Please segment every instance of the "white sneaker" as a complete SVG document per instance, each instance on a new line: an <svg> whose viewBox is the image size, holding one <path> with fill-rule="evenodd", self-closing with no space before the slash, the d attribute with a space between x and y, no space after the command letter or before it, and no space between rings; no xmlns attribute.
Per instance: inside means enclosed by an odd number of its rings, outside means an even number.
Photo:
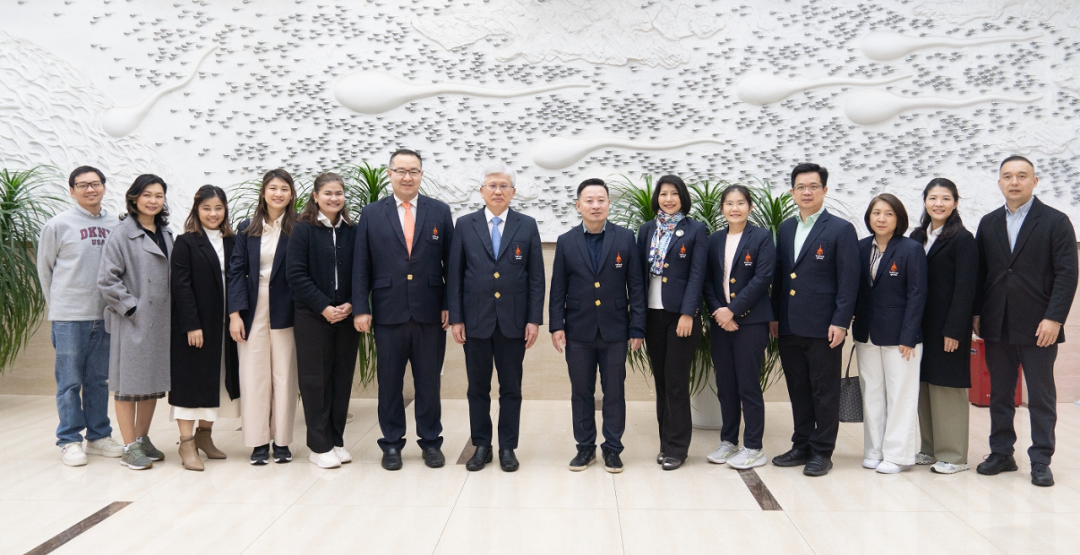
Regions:
<svg viewBox="0 0 1080 555"><path fill-rule="evenodd" d="M107 437L96 440L87 442L85 453L92 455L98 455L113 458L119 458L123 455L124 449L123 445L119 444L111 437Z"/></svg>
<svg viewBox="0 0 1080 555"><path fill-rule="evenodd" d="M352 462L352 458L350 453L342 447L335 446L332 450L339 460L341 464L346 464Z"/></svg>
<svg viewBox="0 0 1080 555"><path fill-rule="evenodd" d="M87 464L87 457L84 451L83 452L82 442L76 443L69 443L62 446L62 462L68 466L82 466Z"/></svg>
<svg viewBox="0 0 1080 555"><path fill-rule="evenodd" d="M722 441L714 452L707 456L708 461L715 464L725 464L728 460L730 458L738 452L739 448L735 445L726 441Z"/></svg>
<svg viewBox="0 0 1080 555"><path fill-rule="evenodd" d="M335 454L333 450L320 454L312 452L309 456L309 461L319 467L326 469L336 468L340 467L341 462Z"/></svg>
<svg viewBox="0 0 1080 555"><path fill-rule="evenodd" d="M933 456L922 452L918 452L916 456L916 465L930 465L935 464L938 460Z"/></svg>
<svg viewBox="0 0 1080 555"><path fill-rule="evenodd" d="M930 468L931 472L942 474L954 474L960 472L969 470L969 466L966 464L954 464L943 461L938 461Z"/></svg>
<svg viewBox="0 0 1080 555"><path fill-rule="evenodd" d="M886 461L881 461L876 468L876 472L884 474L897 474L910 468L910 465L899 465Z"/></svg>
<svg viewBox="0 0 1080 555"><path fill-rule="evenodd" d="M727 464L736 469L748 469L765 465L767 461L762 449L749 449L744 447L735 454L731 456L727 459Z"/></svg>
<svg viewBox="0 0 1080 555"><path fill-rule="evenodd" d="M865 458L862 463L863 468L870 469L877 469L882 462L880 459Z"/></svg>

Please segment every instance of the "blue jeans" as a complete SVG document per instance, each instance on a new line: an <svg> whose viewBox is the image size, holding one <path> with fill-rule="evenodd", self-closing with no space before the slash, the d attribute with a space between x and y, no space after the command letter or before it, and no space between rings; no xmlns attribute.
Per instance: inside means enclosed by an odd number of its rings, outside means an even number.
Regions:
<svg viewBox="0 0 1080 555"><path fill-rule="evenodd" d="M57 387L56 401L60 423L57 429L57 445L82 442L82 431L86 429L86 440L92 441L111 436L112 430L108 414L108 377L110 350L110 335L105 329L103 320L90 321L52 321L51 338L56 353L55 372Z"/></svg>

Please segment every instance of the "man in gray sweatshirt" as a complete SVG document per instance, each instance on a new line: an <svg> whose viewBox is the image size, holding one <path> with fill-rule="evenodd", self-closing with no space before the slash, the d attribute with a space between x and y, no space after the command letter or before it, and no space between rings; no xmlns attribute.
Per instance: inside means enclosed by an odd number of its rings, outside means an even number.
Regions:
<svg viewBox="0 0 1080 555"><path fill-rule="evenodd" d="M83 165L69 175L69 192L78 205L53 217L42 229L37 252L37 267L40 284L49 308L52 342L56 352L55 373L57 384L56 400L60 423L57 430L57 445L61 447L63 464L79 467L87 463L86 453L114 457L121 457L124 448L111 438L112 429L108 415L108 377L110 338L103 321L105 303L98 289L96 277L106 238L119 221L116 215L109 214L101 206L105 193L105 177L99 169ZM85 450L82 442L84 429L87 442Z"/></svg>

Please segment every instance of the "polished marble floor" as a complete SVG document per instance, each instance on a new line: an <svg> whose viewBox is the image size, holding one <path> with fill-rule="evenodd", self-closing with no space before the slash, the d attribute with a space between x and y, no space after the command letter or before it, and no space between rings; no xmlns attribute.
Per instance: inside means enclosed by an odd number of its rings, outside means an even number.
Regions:
<svg viewBox="0 0 1080 555"><path fill-rule="evenodd" d="M162 402L150 435L167 457L147 471L130 471L113 459L91 456L87 467L62 466L53 436L57 420L51 396L1 395L0 406L0 553L24 553L64 532L114 502L132 502L57 549L55 553L439 553L621 553L902 554L945 553L1074 554L1080 550L1080 405L1059 404L1058 449L1053 466L1058 486L1044 490L1029 484L1027 410L1018 409L1019 472L984 478L971 471L949 476L934 475L924 466L890 477L861 469L862 425L842 424L834 470L824 478L807 478L797 469L763 466L755 471L782 510L763 510L737 471L704 461L719 439L717 431L695 430L689 463L675 472L662 472L654 461L658 441L651 402L629 402L624 474L610 475L597 464L579 474L565 468L574 451L567 401L524 401L518 473L503 473L495 464L476 474L455 463L468 441L468 412L465 400L446 400L443 405L445 469L425 468L411 433L403 470L391 473L380 468L375 400L354 399L345 441L356 461L337 470L321 470L307 462L302 417L299 413L292 464L250 467L235 419L218 422L214 437L230 459L207 462L204 473L184 471L175 452L176 431ZM791 429L789 404L768 402L765 449L772 456L786 449ZM971 459L974 464L987 454L988 411L971 407Z"/></svg>

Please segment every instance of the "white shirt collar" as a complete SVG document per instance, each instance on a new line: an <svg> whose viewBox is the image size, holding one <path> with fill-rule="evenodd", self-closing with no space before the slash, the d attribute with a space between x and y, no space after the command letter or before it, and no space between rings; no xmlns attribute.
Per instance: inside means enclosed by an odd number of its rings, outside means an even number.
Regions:
<svg viewBox="0 0 1080 555"><path fill-rule="evenodd" d="M343 220L343 218L339 216L336 224L332 224L328 217L327 217L320 211L318 211L317 220L324 225L328 227L339 228Z"/></svg>
<svg viewBox="0 0 1080 555"><path fill-rule="evenodd" d="M927 236L936 238L940 236L944 228L944 224L940 226L935 229L934 230L932 224L931 226L932 230L927 234L929 235Z"/></svg>
<svg viewBox="0 0 1080 555"><path fill-rule="evenodd" d="M400 208L405 201L399 197L394 193L394 197L396 204L396 206ZM410 206L414 208L417 206L417 202L420 195L418 195L411 200L410 201Z"/></svg>
<svg viewBox="0 0 1080 555"><path fill-rule="evenodd" d="M271 222L263 225L264 227L271 228L275 230L281 230L284 215L284 211L280 216Z"/></svg>
<svg viewBox="0 0 1080 555"><path fill-rule="evenodd" d="M490 209L485 206L484 212L485 211L486 220L489 224L494 217L499 217L502 223L505 223L508 210L508 208L504 210L501 214L494 214Z"/></svg>

